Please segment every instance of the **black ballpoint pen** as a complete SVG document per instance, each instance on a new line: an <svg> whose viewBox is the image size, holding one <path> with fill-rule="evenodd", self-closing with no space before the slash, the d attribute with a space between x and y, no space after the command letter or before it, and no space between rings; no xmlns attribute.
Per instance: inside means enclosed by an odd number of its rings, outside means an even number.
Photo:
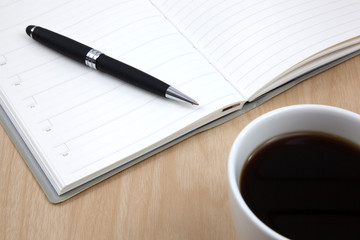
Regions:
<svg viewBox="0 0 360 240"><path fill-rule="evenodd" d="M44 45L81 63L85 63L89 67L106 73L121 79L131 84L158 95L171 99L189 103L195 105L199 105L196 101L167 84L156 78L148 74L108 56L90 47L64 36L37 26L31 25L26 28L26 32L30 37Z"/></svg>

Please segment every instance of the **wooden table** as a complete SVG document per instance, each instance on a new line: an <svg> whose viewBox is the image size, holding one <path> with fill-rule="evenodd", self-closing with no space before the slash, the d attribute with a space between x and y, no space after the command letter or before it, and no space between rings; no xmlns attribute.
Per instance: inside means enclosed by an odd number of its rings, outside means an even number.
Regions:
<svg viewBox="0 0 360 240"><path fill-rule="evenodd" d="M190 138L120 173L65 202L56 205L50 204L17 151L2 128L0 132L0 239L236 239L236 233L232 223L227 194L227 159L232 144L238 133L251 121L262 114L274 109L295 104L314 103L336 106L360 113L360 55L312 78L294 87L253 110L235 119L215 128Z"/></svg>

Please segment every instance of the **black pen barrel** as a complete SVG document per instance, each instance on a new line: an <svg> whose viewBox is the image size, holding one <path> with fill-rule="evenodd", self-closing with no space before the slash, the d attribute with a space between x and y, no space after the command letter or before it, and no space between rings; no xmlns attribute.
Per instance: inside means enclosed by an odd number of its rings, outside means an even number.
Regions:
<svg viewBox="0 0 360 240"><path fill-rule="evenodd" d="M161 96L165 96L166 91L169 87L169 85L154 77L150 75L124 63L110 57L102 53L96 60L96 68L101 71L116 77L131 84L144 89L153 93Z"/></svg>

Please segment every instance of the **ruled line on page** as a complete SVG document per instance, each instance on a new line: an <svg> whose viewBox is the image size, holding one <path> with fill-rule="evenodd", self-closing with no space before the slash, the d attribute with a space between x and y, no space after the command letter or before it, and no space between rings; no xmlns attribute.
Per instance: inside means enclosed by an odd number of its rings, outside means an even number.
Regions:
<svg viewBox="0 0 360 240"><path fill-rule="evenodd" d="M206 14L207 15L210 11L211 13L211 10L215 9L219 6L221 6L222 2L215 2L215 3L207 8L203 7L203 11L198 15L189 23L186 26L185 24L184 31L185 31L195 23L197 23L200 19L203 20L204 20ZM179 24L181 24L181 22L185 21L186 17L185 15L181 20L180 18ZM233 5L233 6L239 4L239 2L234 4ZM212 17L216 17L217 14L216 14ZM210 18L207 19L211 19L211 16ZM197 28L201 28L201 25L200 27ZM191 14L190 12L189 14ZM196 30L195 31L196 33Z"/></svg>
<svg viewBox="0 0 360 240"><path fill-rule="evenodd" d="M62 29L59 30L64 30L69 28L70 26L72 27L80 24L86 21L96 15L98 15L116 7L118 7L124 4L129 3L133 0L124 0L122 1L117 3L109 6L98 11L91 13L90 13L87 11L83 11L82 18L76 21L77 22L72 22L72 24L62 28ZM126 26L122 26L122 27L115 29L117 30ZM140 21L149 18L147 17L148 18L140 19ZM84 17L86 13L87 14L89 15L86 17ZM84 4L88 3L87 2L86 0ZM70 2L72 2L71 0ZM151 17L153 17L152 15ZM94 39L93 41L95 41Z"/></svg>
<svg viewBox="0 0 360 240"><path fill-rule="evenodd" d="M273 14L264 16L264 17L258 20L250 25L248 25L241 29L237 29L229 38L224 40L221 45L228 44L229 41L238 35L241 35L242 31L243 31L249 28L253 28L254 25L263 21L267 19L273 18L275 14L276 15L280 13L285 12L298 7L304 5L304 3L303 3L296 5L295 5L279 11ZM222 52L222 54L218 57L217 57L216 61L219 61L235 48L251 37L264 30L272 26L282 22L288 18L289 17L285 17L277 21L268 25L263 26L259 29L258 29L250 35L247 35L242 38L237 44L233 45L227 50ZM292 15L292 17L303 14L304 13L308 11L308 9L303 10L305 11L298 12L297 10L296 14ZM208 54L212 55L218 50L220 46L213 48L211 52ZM310 8L313 9L321 8L324 6L320 5L319 6L314 8L314 7ZM314 1L312 0L305 2L306 3L311 3ZM264 39L260 39L260 41L266 39L269 35L268 36L263 38ZM252 46L256 45L259 42L255 42ZM232 62L230 61L225 65L227 65ZM292 27L294 25L290 25L288 28ZM277 32L270 34L273 35L277 33ZM241 56L241 52L237 55ZM281 29L285 31L286 28ZM334 2L338 0L333 1ZM329 4L331 3L330 1Z"/></svg>
<svg viewBox="0 0 360 240"><path fill-rule="evenodd" d="M145 102L141 102L136 108L136 105L132 104L132 108L128 110L125 109L127 108L121 108L121 106L115 106L117 105L112 106L114 113L112 118L109 117L106 123L107 124L125 116L134 111L137 110L142 107L146 107L146 105L158 99L159 98L151 97ZM64 119L62 117L61 122L66 123L68 130L66 131L62 131L60 135L68 135L72 131L78 127L81 126L87 122L79 122L75 125ZM105 125L103 123L100 127L100 125L96 125L96 128L93 127L85 132L79 132L76 137L72 137L71 139L67 139L63 141L68 142L84 135L91 131L93 131ZM190 83L190 82L209 76L209 73L205 73L187 81L185 81L180 84L176 85L177 88ZM91 118L92 121L96 121L96 119L102 116L101 110L97 115L93 114L97 112L92 113ZM107 104L107 102L101 102L102 105ZM82 105L79 105L75 107L77 109ZM108 93L103 95L103 96L108 95L110 94ZM106 100L108 101L108 102L113 100L110 99ZM82 112L82 114L87 114L86 112ZM122 111L118 111L118 109L122 109ZM88 101L93 101L93 99L92 99ZM88 110L91 112L91 109ZM125 103L121 103L119 104L123 104ZM92 106L95 107L97 106Z"/></svg>
<svg viewBox="0 0 360 240"><path fill-rule="evenodd" d="M104 125L116 120L117 119L125 116L132 112L137 110L141 107L146 107L146 105L158 99L159 98L152 97L146 102L142 102L136 109L134 103L128 111L120 106L113 106L114 112L118 112L112 118L107 120L107 122L100 125L96 125L96 128L90 129L86 132L79 133L77 136L70 139L65 140L65 142L68 142L84 135L91 131L95 130L104 126ZM73 110L78 110L82 106L90 103L91 102L96 100L96 98L100 98L104 96L108 96L112 92L117 90L121 86L117 86L117 87L110 89L106 92L100 94L92 98L71 107L62 112L60 112L55 115L48 116L46 119L42 119L40 122L53 119ZM68 135L72 131L89 120L85 118L83 122L79 122L75 125L63 119L61 120L67 125L68 129L67 131L62 131L60 135ZM181 86L199 78L195 78L188 81L186 81L180 84L176 85L176 87L181 87ZM177 59L175 58L162 63L155 67L159 67L161 65L167 64L171 61ZM102 114L100 111L97 116L92 115L92 120L96 120L96 117L100 117ZM105 102L101 102L102 105L110 103L114 99L109 99ZM179 56L176 58L184 57L190 54L184 54L186 55ZM199 77L207 76L207 74L204 74ZM80 114L87 114L87 112L83 112ZM118 109L122 109L122 111L118 111ZM75 119L67 119L70 121ZM95 101L99 103L99 100ZM102 107L99 104L98 107ZM124 102L121 104L125 104ZM118 93L113 93L116 94Z"/></svg>
<svg viewBox="0 0 360 240"><path fill-rule="evenodd" d="M295 26L301 25L304 22L321 16L325 16L332 12L336 12L343 8L348 8L355 4L350 4L341 8L331 9L328 11L313 16L294 23L290 24L283 28L275 32L271 32L270 34L265 36L252 44L252 45L245 49L236 56L229 60L224 64L224 69L227 69L236 59L240 58L243 53L248 50L253 48L261 42L266 42L271 36L275 36L281 32L285 32L289 29L295 29ZM275 42L273 42L269 45L267 45L261 49L257 48L257 54L252 54L252 58L256 57L257 55L261 54L264 49L268 48L289 37L292 37L297 34L304 32L309 29L308 25L303 25L303 27L299 29L295 32L292 32L280 38ZM316 22L316 24L312 24L310 28L319 25L326 23L330 20L326 19L320 22ZM224 57L226 53L228 53L232 50L237 46L242 44L236 44L220 57L217 59L219 60ZM258 32L272 26L271 25L265 27L256 32ZM309 10L307 8L304 12L299 12L299 15L305 13ZM347 12L347 14L351 14L358 11L354 11L352 12ZM301 40L297 40L294 44L301 42ZM286 20L286 18L279 20L279 22ZM345 15L341 15L336 18L341 18ZM253 35L249 35L245 40L251 37ZM233 74L236 70L235 70L229 74ZM318 8L322 8L324 6L319 6ZM313 10L317 8L310 8ZM250 60L248 57L246 61ZM273 25L276 25L276 21ZM336 0L332 2L337 2ZM307 38L302 38L303 40ZM256 33L252 34L255 35Z"/></svg>
<svg viewBox="0 0 360 240"><path fill-rule="evenodd" d="M113 152L109 152L107 155L103 155L102 158L99 158L94 160L90 162L88 162L84 165L78 166L77 168L73 169L71 173L74 174L79 171L103 159L122 151L130 146L138 144L140 141L140 140L138 141L132 142L129 144L121 147L121 148L116 149L115 148ZM198 111L200 111L201 110L197 108L195 109L187 114L186 114L172 122L168 123L166 126L162 126L161 129L166 128L164 129L169 128L169 127L177 122L181 121L185 118L193 114ZM145 136L141 139L142 140L150 138L155 134L157 133L157 130L156 130ZM222 96L222 97L211 102L204 106L209 105L221 99L221 98L225 98L235 94L231 94L231 95ZM84 156L80 156L80 159L86 157ZM68 150L71 151L71 150L72 149Z"/></svg>
<svg viewBox="0 0 360 240"><path fill-rule="evenodd" d="M97 100L95 105L91 104L92 108L86 109L84 110L80 109L81 105L75 106L67 111L58 114L53 116L49 116L49 118L42 120L38 123L41 128L44 129L43 125L46 125L46 122L54 122L53 127L59 128L61 124L65 124L69 130L65 131L62 130L62 134L66 135L68 131L72 131L78 127L88 122L88 120L78 121L76 119L80 117L72 117L70 118L62 117L59 119L60 116L70 111L77 111L78 115L89 114L90 112L94 112L93 109L101 109L101 106L105 105L112 104L118 95L117 91L118 88L112 89L108 92L98 97L102 97L106 96L107 98L103 101ZM115 112L119 115L114 115L113 119L117 119L120 117L125 115L124 110L120 111L116 111L115 109L121 109L121 105L117 105L113 107ZM199 78L207 77L212 74L215 74L215 72L211 73L206 73L201 75L182 83L181 85L186 84ZM91 119L94 120L102 116L102 111L97 110L96 113L91 115ZM147 104L157 99L153 98L149 102L141 104ZM76 138L72 138L70 139L66 139L65 142L71 141ZM87 104L88 104L96 99L91 99ZM110 94L110 92L117 90L113 93L115 94ZM107 97L113 95L113 97L109 98Z"/></svg>
<svg viewBox="0 0 360 240"><path fill-rule="evenodd" d="M191 10L187 10L183 12L186 12L186 14L179 19L178 22L180 24L195 12L197 8L202 8L205 2L206 4L207 0L203 0L202 2L196 1L189 2L185 4L183 8L178 10L179 11L170 17L172 18L176 18L177 15L181 13L186 9L186 7L190 6L189 9ZM190 4L195 4L193 3L197 4L195 6Z"/></svg>
<svg viewBox="0 0 360 240"><path fill-rule="evenodd" d="M207 37L211 32L215 30L216 27L221 25L224 21L225 22L233 17L237 15L241 15L241 13L246 11L249 9L258 5L262 5L265 2L267 2L267 0L262 0L264 1L259 1L244 8L243 8L229 16L216 23L210 30L206 32L201 36L197 38L197 41L200 42L206 39L207 39ZM209 38L207 42L207 43L204 44L204 48L205 48L215 40L217 40L214 38ZM222 28L221 32L216 36L221 36L224 32L228 31L231 27L232 26L228 26L226 29ZM245 18L243 18L238 21L239 23L240 21ZM284 2L286 2L285 0Z"/></svg>
<svg viewBox="0 0 360 240"><path fill-rule="evenodd" d="M54 148L56 148L61 145L66 144L84 136L85 136L92 132L102 128L107 125L111 123L132 113L133 112L141 110L141 108L145 108L150 104L157 100L154 98L150 100L137 107L129 109L131 110L126 112L122 111L118 111L119 115L112 119L108 119L107 121L102 123L101 125L97 125L96 127L89 129L85 132L83 132L71 138L66 139L64 142L57 144L59 145L54 146ZM96 141L96 139L92 140L95 141ZM67 134L65 133L64 133L65 135ZM86 145L85 143L84 146Z"/></svg>
<svg viewBox="0 0 360 240"><path fill-rule="evenodd" d="M72 141L77 139L83 137L89 133L97 130L99 128L91 128L93 129L89 132L87 132L82 136L78 134L77 134L76 138L71 139L68 139L63 143L68 143ZM133 109L132 112L139 110L141 108L146 108L146 105L152 103L150 102L146 102L148 103L143 103L143 104L137 107L137 109ZM112 122L122 119L123 116L126 116L124 115L120 115L122 116L118 116L115 118L111 120L113 121L107 123L106 125L108 125ZM205 74L198 77L196 78L204 78L203 80L203 82L206 82L206 77L209 75ZM164 104L174 106L169 102L164 102ZM102 132L102 137L105 137L105 133L103 129ZM110 130L109 133L113 133L113 130ZM87 141L90 138L86 137ZM205 108L207 104L204 104ZM85 144L85 142L82 142L82 144ZM129 115L129 113L125 114L128 115ZM79 133L78 129L77 132ZM161 117L160 114L159 117ZM152 101L154 100L149 100ZM103 126L105 126L104 124Z"/></svg>
<svg viewBox="0 0 360 240"><path fill-rule="evenodd" d="M59 5L56 6L46 11L42 11L41 14L38 14L34 15L15 24L13 24L4 28L0 28L0 33L7 30L15 27L21 24L27 25L26 24L33 19L43 15L48 14L56 10L57 9L61 8L67 5L72 2L74 1L70 0L65 2L64 2ZM18 1L15 3L19 3L19 1ZM25 0L21 0L23 1Z"/></svg>
<svg viewBox="0 0 360 240"><path fill-rule="evenodd" d="M334 29L338 27L345 26L353 22L355 22L359 21L359 17L351 20L347 22L336 25L333 25L330 27L317 32L316 34L306 35L302 38L297 40L297 41L290 45L282 47L282 49L276 53L278 54L286 51L293 46L304 41L304 40L312 38L317 35L320 35L329 30ZM354 30L359 29L359 27L355 27L350 30L342 31L337 31L337 33L333 35L326 38L321 39L319 42L315 42L309 46L302 48L302 51L298 51L295 53L299 53L304 50L309 48L316 44L329 40L337 36L340 36L345 33L350 32ZM242 75L238 75L237 78L239 79L238 82L243 78L250 72L257 68L254 65L252 68L247 71ZM260 61L257 66L262 64L274 56L267 56L269 57L263 59L261 63ZM236 72L241 68L239 67L236 68L230 72L230 75L236 75ZM318 24L313 24L312 26L320 25L327 22L328 21L325 21ZM355 11L351 13L360 13L359 9ZM248 86L252 85L255 81L253 81L246 86ZM299 33L306 29L302 29L295 33ZM292 56L289 57L289 58L295 55L292 50ZM250 61L252 59L250 58L246 60ZM274 66L271 66L267 68L271 68ZM258 55L254 55L255 58ZM336 19L337 18L333 18L332 20ZM277 43L276 41L273 45ZM294 35L289 35L292 36Z"/></svg>
<svg viewBox="0 0 360 240"><path fill-rule="evenodd" d="M234 7L243 3L244 2L240 1L232 4L219 11L215 11L215 13L211 15L210 15L205 19L203 19L203 23L197 26L197 28L188 33L191 35L193 35L196 33L207 24L208 21L212 19L217 17L230 9L234 8ZM204 13L203 13L192 22L186 26L184 28L185 31L201 18L203 18L203 14L209 13L211 9L212 10L216 9L218 5L221 5L221 2L220 2Z"/></svg>
<svg viewBox="0 0 360 240"><path fill-rule="evenodd" d="M257 83L257 81L269 71L270 71L273 66L272 66L267 69L267 70L263 72L255 79L252 80L254 81L247 83L249 84L245 85L245 90L249 88L253 85ZM351 32L355 30L360 30L358 27L357 28L353 28L353 29L341 32L338 33L340 34L336 34L328 38L322 40L318 42L314 43L314 45L318 44L322 42L325 42L337 36L340 36L345 33ZM289 59L307 49L311 48L313 46L307 46L307 47L300 49L296 52L293 53L293 55L283 59L280 63L280 64L287 61ZM268 60L272 57L270 57L264 60L264 61ZM360 21L360 18L358 18L357 21ZM284 48L284 52L286 49L287 48ZM248 74L250 71L246 73ZM254 70L254 69L255 68L251 69ZM247 74L243 75L246 76L246 75ZM355 21L350 21L353 22ZM342 25L337 25L340 26ZM348 23L350 23L349 21ZM344 23L343 25L345 25Z"/></svg>

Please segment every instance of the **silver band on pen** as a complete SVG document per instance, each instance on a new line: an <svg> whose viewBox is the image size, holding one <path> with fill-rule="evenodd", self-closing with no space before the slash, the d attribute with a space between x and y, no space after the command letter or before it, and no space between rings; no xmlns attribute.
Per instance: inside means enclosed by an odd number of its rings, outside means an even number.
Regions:
<svg viewBox="0 0 360 240"><path fill-rule="evenodd" d="M98 57L103 53L99 51L94 49L92 49L86 54L85 63L87 66L96 70L97 69L96 66L96 61Z"/></svg>

